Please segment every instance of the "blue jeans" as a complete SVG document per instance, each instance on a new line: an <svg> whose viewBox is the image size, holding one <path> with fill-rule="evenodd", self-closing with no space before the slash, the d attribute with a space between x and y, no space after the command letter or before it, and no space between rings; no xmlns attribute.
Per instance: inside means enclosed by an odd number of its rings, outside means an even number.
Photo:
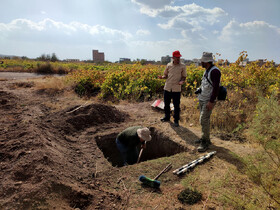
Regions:
<svg viewBox="0 0 280 210"><path fill-rule="evenodd" d="M138 158L138 153L139 155L138 148L136 147L129 147L123 144L117 139L116 138L116 143L117 147L121 154L123 160L123 164L126 165L131 165L136 163Z"/></svg>

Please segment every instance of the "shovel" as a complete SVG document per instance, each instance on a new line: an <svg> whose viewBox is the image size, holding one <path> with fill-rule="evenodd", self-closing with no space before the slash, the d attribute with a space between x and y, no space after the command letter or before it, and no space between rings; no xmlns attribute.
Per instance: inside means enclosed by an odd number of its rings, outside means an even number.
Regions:
<svg viewBox="0 0 280 210"><path fill-rule="evenodd" d="M142 155L143 151L144 148L140 148L142 149L140 150L137 162L138 164ZM146 142L145 143L146 145Z"/></svg>

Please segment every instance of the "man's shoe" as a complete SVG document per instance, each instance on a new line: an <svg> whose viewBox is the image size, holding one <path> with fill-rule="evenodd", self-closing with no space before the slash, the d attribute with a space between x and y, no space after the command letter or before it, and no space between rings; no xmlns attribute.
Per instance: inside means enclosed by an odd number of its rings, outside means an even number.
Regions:
<svg viewBox="0 0 280 210"><path fill-rule="evenodd" d="M209 142L202 141L198 148L197 147L198 152L205 152L208 148L210 144Z"/></svg>
<svg viewBox="0 0 280 210"><path fill-rule="evenodd" d="M193 142L196 144L200 144L202 141L202 139L198 139Z"/></svg>
<svg viewBox="0 0 280 210"><path fill-rule="evenodd" d="M195 144L199 144L202 143L203 140L202 139L198 139L194 141ZM209 140L207 141L206 141L210 146L211 142L210 140Z"/></svg>
<svg viewBox="0 0 280 210"><path fill-rule="evenodd" d="M166 122L170 121L170 119L165 117L164 117L160 119L162 122Z"/></svg>
<svg viewBox="0 0 280 210"><path fill-rule="evenodd" d="M178 121L174 121L174 125L175 127L179 127L179 122Z"/></svg>

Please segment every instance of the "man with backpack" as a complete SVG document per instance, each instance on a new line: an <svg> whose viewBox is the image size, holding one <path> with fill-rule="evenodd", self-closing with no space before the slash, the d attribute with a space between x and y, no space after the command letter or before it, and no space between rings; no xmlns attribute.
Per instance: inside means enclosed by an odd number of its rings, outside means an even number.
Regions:
<svg viewBox="0 0 280 210"><path fill-rule="evenodd" d="M210 138L210 117L213 109L215 105L215 101L219 93L221 73L219 69L213 64L214 61L212 53L208 52L203 52L201 60L202 67L206 69L203 75L202 82L200 88L194 93L198 94L200 113L200 119L199 119L202 129L202 138L194 142L200 144L197 148L198 152L205 152L208 148L211 143Z"/></svg>

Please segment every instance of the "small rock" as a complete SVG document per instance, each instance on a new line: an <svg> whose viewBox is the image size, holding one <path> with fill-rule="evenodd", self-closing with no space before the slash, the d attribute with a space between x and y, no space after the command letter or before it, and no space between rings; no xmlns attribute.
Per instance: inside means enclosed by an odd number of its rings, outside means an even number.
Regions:
<svg viewBox="0 0 280 210"><path fill-rule="evenodd" d="M19 181L14 184L16 185L20 185L24 182L21 181Z"/></svg>

